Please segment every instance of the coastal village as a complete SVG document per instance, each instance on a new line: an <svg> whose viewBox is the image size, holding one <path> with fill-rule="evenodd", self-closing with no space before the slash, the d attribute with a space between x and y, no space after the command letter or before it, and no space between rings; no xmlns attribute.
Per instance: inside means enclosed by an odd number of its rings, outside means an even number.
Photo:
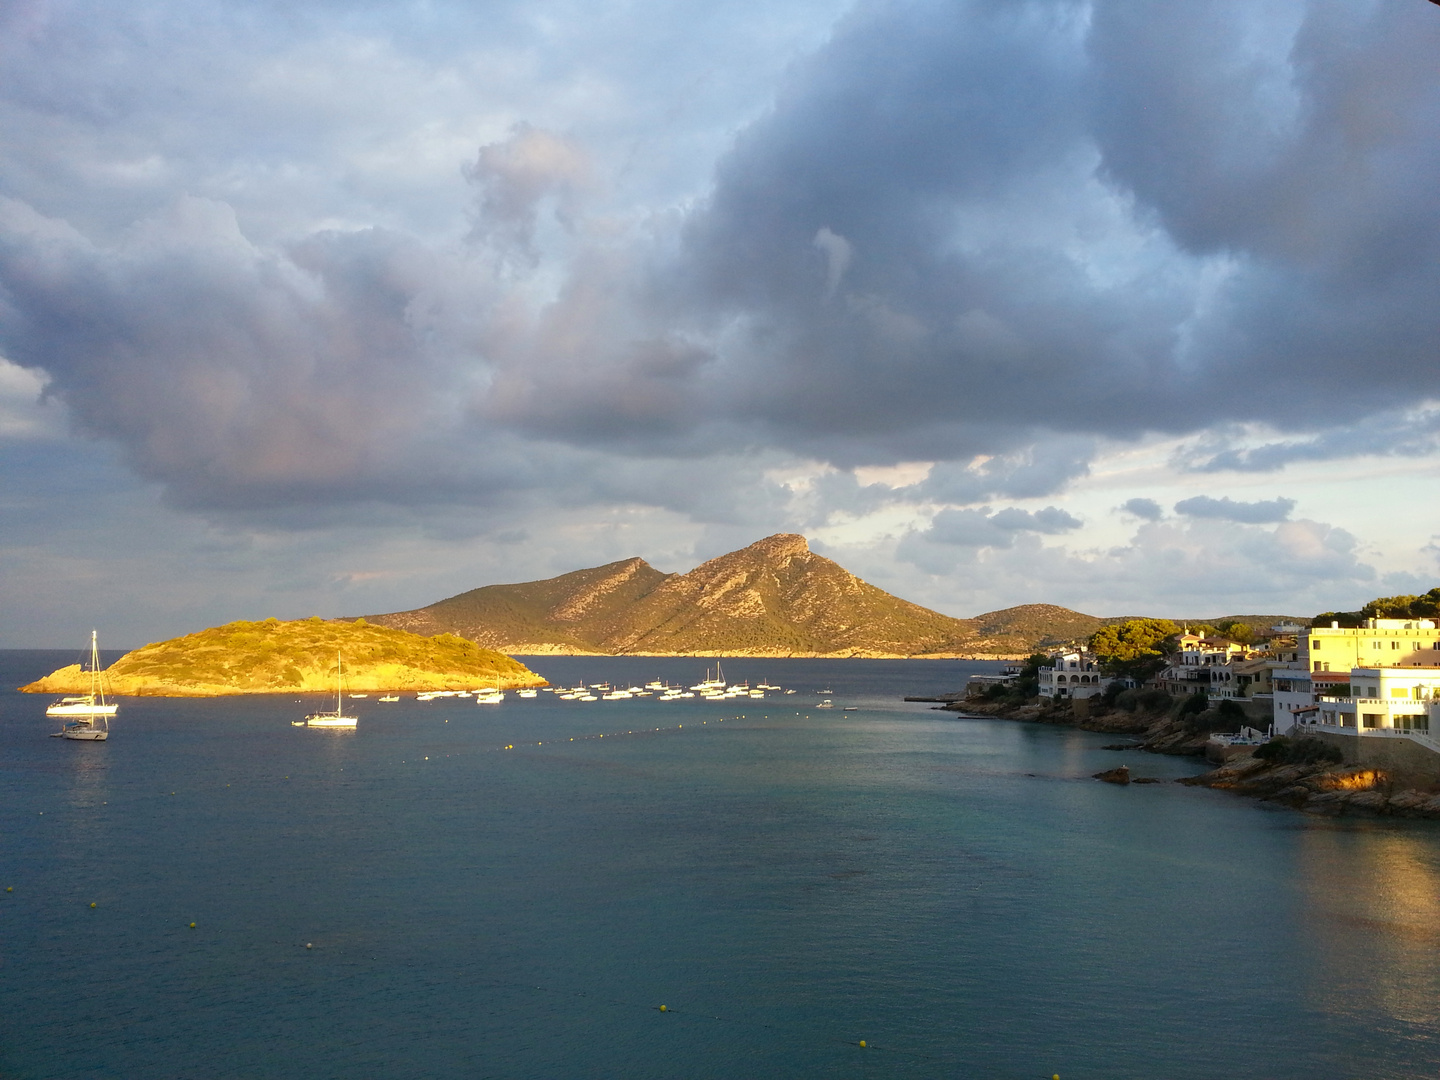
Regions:
<svg viewBox="0 0 1440 1080"><path fill-rule="evenodd" d="M1189 782L1229 789L1318 812L1353 810L1440 818L1440 647L1439 588L1426 595L1382 598L1353 613L1329 613L1313 620L1254 627L1235 619L1218 628L1175 626L1162 620L1136 619L1098 631L1088 641L1035 656L1000 673L972 677L964 696L943 707L1129 734L1141 740L1111 748L1202 754L1219 767ZM1097 775L1113 782L1129 782L1128 766Z"/></svg>

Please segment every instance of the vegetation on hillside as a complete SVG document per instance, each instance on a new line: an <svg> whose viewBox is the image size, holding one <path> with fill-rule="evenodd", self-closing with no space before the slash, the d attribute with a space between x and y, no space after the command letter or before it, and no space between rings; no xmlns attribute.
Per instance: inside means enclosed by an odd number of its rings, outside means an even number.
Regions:
<svg viewBox="0 0 1440 1080"><path fill-rule="evenodd" d="M1422 595L1405 594L1373 599L1357 611L1345 612L1325 612L1318 615L1311 621L1313 626L1329 626L1333 621L1346 628L1354 628L1363 625L1364 621L1373 618L1402 619L1440 619L1440 588L1435 588Z"/></svg>

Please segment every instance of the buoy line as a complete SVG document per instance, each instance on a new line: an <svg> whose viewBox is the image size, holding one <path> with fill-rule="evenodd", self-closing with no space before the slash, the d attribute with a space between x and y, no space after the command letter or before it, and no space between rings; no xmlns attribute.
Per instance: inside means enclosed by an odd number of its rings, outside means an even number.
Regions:
<svg viewBox="0 0 1440 1080"><path fill-rule="evenodd" d="M682 730L684 725L679 723L673 727L659 727L644 729L632 729L569 737L559 737L548 741L549 745L564 745L607 738L619 738L627 736L641 736L672 733ZM502 747L484 750L480 752L508 751L516 749L516 744L508 744ZM536 740L534 746L545 746L548 740ZM708 726L708 720L701 720L698 726ZM725 722L725 718L717 718L717 724ZM730 719L745 719L742 715ZM697 726L692 720L692 730ZM520 744L525 747L531 744Z"/></svg>
<svg viewBox="0 0 1440 1080"><path fill-rule="evenodd" d="M891 1044L876 1044L867 1037L847 1038L817 1031L812 1027L738 1018L700 1009L677 1008L667 1002L655 1003L640 1002L569 988L562 988L517 981L486 978L466 981L470 986L517 990L592 1001L615 1008L658 1013L692 1021L708 1021L738 1027L765 1030L835 1046L846 1046L918 1061L939 1063L949 1068L955 1067L954 1059L927 1052L908 1049ZM1025 1072L985 1073L998 1080L1059 1080L1061 1075L1049 1070L1042 1075Z"/></svg>
<svg viewBox="0 0 1440 1080"><path fill-rule="evenodd" d="M932 1054L904 1049L891 1045L878 1045L865 1038L847 1038L819 1032L805 1026L744 1019L698 1009L677 1008L666 1003L645 1003L578 990L496 979L472 980L471 986L530 991L554 996L581 999L620 1009L653 1012L689 1021L708 1021L738 1027L770 1031L794 1037L803 1036L814 1042L892 1054L922 1061L943 1062L947 1060Z"/></svg>

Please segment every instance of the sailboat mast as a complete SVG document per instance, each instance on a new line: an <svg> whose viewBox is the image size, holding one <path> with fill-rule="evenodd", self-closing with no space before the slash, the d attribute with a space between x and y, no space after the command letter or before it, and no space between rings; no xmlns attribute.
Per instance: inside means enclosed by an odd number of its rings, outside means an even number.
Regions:
<svg viewBox="0 0 1440 1080"><path fill-rule="evenodd" d="M92 701L98 698L99 704L104 705L103 684L100 678L100 668L98 654L98 632L92 628L92 651L91 662L92 684L91 690Z"/></svg>
<svg viewBox="0 0 1440 1080"><path fill-rule="evenodd" d="M337 650L337 695L336 716L339 717L342 711L341 705L342 695L342 678L341 655L339 650Z"/></svg>

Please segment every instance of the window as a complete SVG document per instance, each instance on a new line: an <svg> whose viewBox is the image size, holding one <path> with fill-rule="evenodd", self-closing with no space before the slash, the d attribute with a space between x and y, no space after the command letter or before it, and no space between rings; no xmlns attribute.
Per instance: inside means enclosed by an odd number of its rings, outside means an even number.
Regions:
<svg viewBox="0 0 1440 1080"><path fill-rule="evenodd" d="M1429 732L1429 718L1427 714L1421 714L1413 718L1413 724L1415 731Z"/></svg>
<svg viewBox="0 0 1440 1080"><path fill-rule="evenodd" d="M1398 699L1408 699L1410 696L1409 691L1404 687L1392 687L1391 692L1391 697Z"/></svg>
<svg viewBox="0 0 1440 1080"><path fill-rule="evenodd" d="M1390 645L1392 650L1398 650L1400 647L1400 642L1397 640L1391 640Z"/></svg>
<svg viewBox="0 0 1440 1080"><path fill-rule="evenodd" d="M1321 647L1321 639L1312 639L1311 643L1311 647L1312 651L1318 651Z"/></svg>
<svg viewBox="0 0 1440 1080"><path fill-rule="evenodd" d="M1373 651L1374 650L1380 650L1382 646L1381 642L1377 640L1372 640L1370 644Z"/></svg>
<svg viewBox="0 0 1440 1080"><path fill-rule="evenodd" d="M1362 719L1362 726L1367 729L1374 729L1380 727L1380 723L1381 714L1375 713L1364 713Z"/></svg>

